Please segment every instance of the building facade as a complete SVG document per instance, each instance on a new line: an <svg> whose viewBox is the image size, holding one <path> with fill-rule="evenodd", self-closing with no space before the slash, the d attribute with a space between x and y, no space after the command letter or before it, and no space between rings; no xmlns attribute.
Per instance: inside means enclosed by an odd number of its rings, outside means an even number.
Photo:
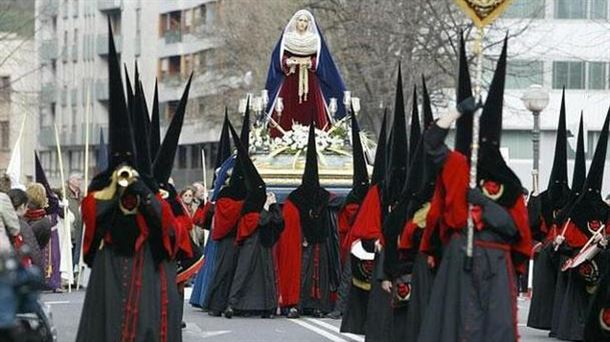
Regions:
<svg viewBox="0 0 610 342"><path fill-rule="evenodd" d="M201 148L206 148L206 159L211 160L218 129L213 126L200 124L207 115L220 115L206 111L206 102L213 93L216 77L211 63L213 51L221 42L211 34L217 7L216 0L147 1L143 0L36 0L36 43L38 50L39 78L41 87L39 147L41 160L51 179L57 182L59 175L59 161L57 156L53 125L57 124L60 134L64 172L81 171L85 169L85 118L88 112L90 120L89 142L90 146L89 171L96 172L96 153L101 133L107 142L108 82L108 42L107 21L110 20L119 57L133 79L136 61L148 101L151 107L155 80L158 79L162 127L166 126L174 112L189 74L193 72L194 80L189 99L189 106L176 163L176 181L180 185L198 178L191 178L202 174Z"/></svg>
<svg viewBox="0 0 610 342"><path fill-rule="evenodd" d="M579 118L582 110L584 117L585 141L588 164L593 155L605 116L610 106L610 7L607 0L515 0L509 9L498 21L496 27L489 31L489 35L496 35L496 39L503 37L507 31L518 36L509 41L504 117L504 131L501 144L512 168L516 171L525 187L532 189L531 173L533 156L532 143L533 116L524 106L521 97L530 85L539 84L549 91L550 101L540 117L541 134L540 149L540 187L545 190L552 165L561 98L562 88L566 87L566 104L567 126L573 136L568 139L569 178L571 176ZM604 182L604 198L610 191L610 182ZM610 175L610 163L606 163L605 173ZM500 53L498 45L496 53Z"/></svg>
<svg viewBox="0 0 610 342"><path fill-rule="evenodd" d="M0 174L5 172L17 144L22 126L24 127L20 142L22 183L32 179L33 172L34 148L38 131L38 114L37 105L39 89L37 78L36 66L28 61L35 52L35 44L31 38L23 37L10 33L0 33L3 38L0 41Z"/></svg>

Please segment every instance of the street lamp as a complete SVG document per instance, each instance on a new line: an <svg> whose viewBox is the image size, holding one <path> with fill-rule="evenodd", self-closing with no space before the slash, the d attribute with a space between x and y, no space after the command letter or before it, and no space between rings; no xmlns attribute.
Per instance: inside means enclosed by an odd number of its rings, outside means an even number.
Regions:
<svg viewBox="0 0 610 342"><path fill-rule="evenodd" d="M538 194L539 188L538 179L539 181L539 166L540 122L540 113L545 109L549 102L549 95L548 90L544 89L541 85L531 85L523 94L521 98L525 107L533 114L533 129L532 133L533 151L533 160L532 179L533 185L532 194Z"/></svg>

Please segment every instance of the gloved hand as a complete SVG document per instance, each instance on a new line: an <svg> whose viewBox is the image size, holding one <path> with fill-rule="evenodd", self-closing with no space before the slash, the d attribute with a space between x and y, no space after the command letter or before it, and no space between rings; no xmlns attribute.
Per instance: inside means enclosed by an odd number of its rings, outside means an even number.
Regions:
<svg viewBox="0 0 610 342"><path fill-rule="evenodd" d="M476 188L474 189L469 189L468 194L468 199L469 203L476 205L480 205L481 206L486 204L489 200L482 192L480 189Z"/></svg>
<svg viewBox="0 0 610 342"><path fill-rule="evenodd" d="M142 198L147 198L153 195L152 191L149 188L144 181L140 179L137 179L131 183L126 189L126 192L135 195L139 196Z"/></svg>
<svg viewBox="0 0 610 342"><path fill-rule="evenodd" d="M481 102L476 102L475 98L471 96L465 99L458 104L456 105L456 109L459 113L463 114L467 113L471 113L475 112L478 108L482 106Z"/></svg>

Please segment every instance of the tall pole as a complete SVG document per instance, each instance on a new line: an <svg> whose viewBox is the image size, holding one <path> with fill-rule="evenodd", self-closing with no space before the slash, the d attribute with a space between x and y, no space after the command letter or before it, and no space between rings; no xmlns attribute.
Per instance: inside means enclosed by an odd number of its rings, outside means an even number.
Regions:
<svg viewBox="0 0 610 342"><path fill-rule="evenodd" d="M532 141L533 149L533 157L532 180L532 190L534 195L537 195L539 192L539 164L540 142L540 111L532 111L533 119Z"/></svg>

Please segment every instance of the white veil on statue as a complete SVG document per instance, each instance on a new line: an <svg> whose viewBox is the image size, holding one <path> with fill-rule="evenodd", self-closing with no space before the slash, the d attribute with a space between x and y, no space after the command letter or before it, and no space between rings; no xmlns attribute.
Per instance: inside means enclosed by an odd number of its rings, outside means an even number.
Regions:
<svg viewBox="0 0 610 342"><path fill-rule="evenodd" d="M279 56L281 65L281 60L285 50L286 50L294 54L305 56L315 54L318 61L321 49L321 39L313 15L307 10L302 9L296 12L290 20L284 30L280 46L280 52ZM298 33L296 26L298 18L304 15L307 16L309 20L309 24L305 33Z"/></svg>

